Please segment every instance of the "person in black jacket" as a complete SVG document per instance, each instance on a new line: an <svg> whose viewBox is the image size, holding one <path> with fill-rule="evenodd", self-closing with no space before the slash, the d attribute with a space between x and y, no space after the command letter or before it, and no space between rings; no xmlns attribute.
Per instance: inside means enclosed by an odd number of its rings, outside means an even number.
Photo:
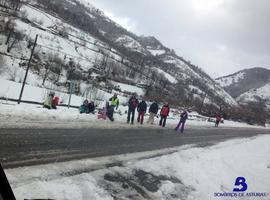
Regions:
<svg viewBox="0 0 270 200"><path fill-rule="evenodd" d="M181 133L183 133L186 120L188 119L188 115L187 111L183 111L185 112L181 113L180 118L180 120L176 128L175 127L175 131L178 131L181 125L181 130L180 128Z"/></svg>
<svg viewBox="0 0 270 200"><path fill-rule="evenodd" d="M147 105L145 101L143 99L139 104L137 109L138 113L138 115L137 122L143 124L144 116L146 112L147 108Z"/></svg>
<svg viewBox="0 0 270 200"><path fill-rule="evenodd" d="M149 118L147 122L148 123L154 124L152 123L154 123L154 119L158 112L159 108L157 102L156 101L150 105L149 112Z"/></svg>
<svg viewBox="0 0 270 200"><path fill-rule="evenodd" d="M114 112L114 108L116 108L112 105L109 105L109 103L105 106L107 106L106 113L106 114L109 119L109 120L113 122L114 120L113 116Z"/></svg>
<svg viewBox="0 0 270 200"><path fill-rule="evenodd" d="M89 113L90 113L94 114L95 112L95 105L93 101L91 101L88 105Z"/></svg>
<svg viewBox="0 0 270 200"><path fill-rule="evenodd" d="M128 110L127 123L130 123L130 115L132 115L131 120L131 124L134 124L135 108L136 109L139 103L139 102L135 95L131 95L133 96L129 99L128 104L129 108Z"/></svg>

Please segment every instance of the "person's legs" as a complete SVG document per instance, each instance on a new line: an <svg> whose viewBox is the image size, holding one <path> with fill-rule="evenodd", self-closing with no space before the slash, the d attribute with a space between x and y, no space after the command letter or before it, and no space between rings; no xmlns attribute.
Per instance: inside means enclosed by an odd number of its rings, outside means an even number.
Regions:
<svg viewBox="0 0 270 200"><path fill-rule="evenodd" d="M131 121L132 125L134 123L135 111L135 110L134 108L131 112L132 116Z"/></svg>
<svg viewBox="0 0 270 200"><path fill-rule="evenodd" d="M149 121L152 125L154 123L155 113L150 113L149 120Z"/></svg>
<svg viewBox="0 0 270 200"><path fill-rule="evenodd" d="M114 120L113 116L109 115L111 116L108 116L108 118L111 119L109 120L113 122Z"/></svg>
<svg viewBox="0 0 270 200"><path fill-rule="evenodd" d="M151 115L151 113L149 113L149 117L148 118L147 123L150 123Z"/></svg>
<svg viewBox="0 0 270 200"><path fill-rule="evenodd" d="M184 131L185 122L182 122L181 131L182 134Z"/></svg>
<svg viewBox="0 0 270 200"><path fill-rule="evenodd" d="M181 124L181 122L180 120L177 126L176 125L175 131L179 131L178 130Z"/></svg>
<svg viewBox="0 0 270 200"><path fill-rule="evenodd" d="M163 123L163 127L165 127L166 126L166 122L167 116L164 116Z"/></svg>
<svg viewBox="0 0 270 200"><path fill-rule="evenodd" d="M163 120L163 115L160 115L160 119L159 124L161 127Z"/></svg>
<svg viewBox="0 0 270 200"><path fill-rule="evenodd" d="M48 105L43 105L43 107L49 109L50 111L51 107Z"/></svg>
<svg viewBox="0 0 270 200"><path fill-rule="evenodd" d="M139 113L141 114L141 124L143 124L144 118L144 112Z"/></svg>
<svg viewBox="0 0 270 200"><path fill-rule="evenodd" d="M138 112L137 122L139 123L140 121L140 112Z"/></svg>
<svg viewBox="0 0 270 200"><path fill-rule="evenodd" d="M130 119L131 109L128 110L127 123L131 122L130 121Z"/></svg>

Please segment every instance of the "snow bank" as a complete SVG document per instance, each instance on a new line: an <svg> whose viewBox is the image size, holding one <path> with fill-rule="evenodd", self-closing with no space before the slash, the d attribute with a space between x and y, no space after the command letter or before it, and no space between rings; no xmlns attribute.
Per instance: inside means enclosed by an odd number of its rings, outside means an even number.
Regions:
<svg viewBox="0 0 270 200"><path fill-rule="evenodd" d="M91 159L20 168L6 170L8 178L16 195L17 199L31 198L74 199L112 199L112 194L119 198L128 199L129 195L134 191L128 187L123 187L116 182L111 183L115 190L111 191L108 186L108 181L104 180L104 174L117 174L129 178L135 183L132 174L135 170L142 170L161 177L171 177L173 180L161 181L157 192L146 192L153 199L179 199L185 193L184 200L199 199L203 200L214 199L214 192L232 192L236 178L240 176L245 177L248 185L248 192L261 192L270 193L270 175L269 171L270 163L270 146L269 148L270 138L269 134L246 139L240 139L230 140L213 146L201 148L189 146L185 146L177 149L177 152L157 157L146 159L139 159L152 154L144 153L131 154L100 159ZM111 162L119 162L123 161L123 167L114 167L106 169L106 163ZM140 185L141 190L146 190L145 186ZM78 172L81 170L85 173L76 173L76 168ZM163 153L169 153L167 149ZM73 176L70 172L75 172Z"/></svg>
<svg viewBox="0 0 270 200"><path fill-rule="evenodd" d="M241 176L246 178L249 192L265 192L270 193L270 172L269 174L270 160L269 154L270 152L270 148L269 144L270 140L270 136L260 136L250 139L239 139L237 140L224 142L214 146L206 148L194 148L181 151L168 156L164 156L157 158L140 161L132 165L132 167L142 169L157 174L177 177L178 179L182 180L185 185L193 186L195 189L191 199L214 199L214 192L232 192L236 178Z"/></svg>

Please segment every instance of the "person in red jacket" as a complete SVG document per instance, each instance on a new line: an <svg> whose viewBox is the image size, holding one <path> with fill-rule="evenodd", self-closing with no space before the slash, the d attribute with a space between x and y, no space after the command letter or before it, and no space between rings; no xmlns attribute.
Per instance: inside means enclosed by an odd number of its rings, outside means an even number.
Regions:
<svg viewBox="0 0 270 200"><path fill-rule="evenodd" d="M167 103L165 104L164 104L160 112L160 116L161 118L159 124L159 125L165 127L166 123L167 116L168 116L170 111L168 103Z"/></svg>
<svg viewBox="0 0 270 200"><path fill-rule="evenodd" d="M53 109L57 109L57 107L59 104L59 97L55 96L54 96L52 100L52 107Z"/></svg>
<svg viewBox="0 0 270 200"><path fill-rule="evenodd" d="M221 115L219 114L216 115L215 127L218 127L221 120Z"/></svg>

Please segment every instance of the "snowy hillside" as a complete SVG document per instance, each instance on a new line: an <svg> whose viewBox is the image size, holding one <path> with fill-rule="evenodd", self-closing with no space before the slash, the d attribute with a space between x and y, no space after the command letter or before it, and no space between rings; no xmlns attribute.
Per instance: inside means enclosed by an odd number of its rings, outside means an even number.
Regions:
<svg viewBox="0 0 270 200"><path fill-rule="evenodd" d="M270 70L262 68L252 68L250 69L246 69L230 75L218 78L216 80L227 92L237 99L238 102L243 103L250 101L256 101L259 99L257 98L268 101L268 105L270 102Z"/></svg>
<svg viewBox="0 0 270 200"><path fill-rule="evenodd" d="M164 101L185 106L196 106L195 102L200 105L204 95L208 94L206 103L219 107L220 105L233 106L237 105L236 101L212 79L198 67L180 57L173 51L163 45L154 37L138 36L129 32L111 20L101 11L84 0L73 1L67 0L52 1L32 0L27 3L22 4L20 9L15 16L11 16L8 10L5 10L4 30L0 34L0 67L0 78L18 82L22 82L24 74L36 34L38 34L38 38L27 83L33 86L41 87L46 89L67 92L66 81L74 81L77 85L76 94L89 98L87 94L101 90L108 93L117 92L120 96L127 97L134 92L141 96L145 96L150 99L156 98L160 101Z"/></svg>
<svg viewBox="0 0 270 200"><path fill-rule="evenodd" d="M259 97L267 101L270 106L270 83L268 83L263 86L259 88L253 89L250 90L240 95L237 99L237 101L241 102L256 101L256 97Z"/></svg>
<svg viewBox="0 0 270 200"><path fill-rule="evenodd" d="M245 76L245 72L240 72L235 74L234 74L230 76L227 76L216 79L217 82L223 87L228 87L232 85L233 84L237 84L242 80L243 80Z"/></svg>

